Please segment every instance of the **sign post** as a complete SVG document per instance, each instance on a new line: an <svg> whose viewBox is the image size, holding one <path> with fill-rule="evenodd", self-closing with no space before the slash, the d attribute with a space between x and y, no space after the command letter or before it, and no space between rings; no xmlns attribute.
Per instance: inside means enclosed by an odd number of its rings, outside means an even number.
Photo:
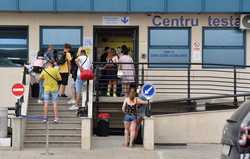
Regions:
<svg viewBox="0 0 250 159"><path fill-rule="evenodd" d="M21 106L23 101L20 99L23 97L25 89L24 90L24 85L20 83L17 83L12 86L12 90L11 90L13 95L17 98L17 101L15 105L15 113L17 117L21 116Z"/></svg>
<svg viewBox="0 0 250 159"><path fill-rule="evenodd" d="M154 97L156 94L156 88L151 83L147 83L145 84L144 84L142 88L142 92L141 92L143 97L146 99L147 99L148 103L148 111L147 115L148 117L151 116L151 110L150 99Z"/></svg>

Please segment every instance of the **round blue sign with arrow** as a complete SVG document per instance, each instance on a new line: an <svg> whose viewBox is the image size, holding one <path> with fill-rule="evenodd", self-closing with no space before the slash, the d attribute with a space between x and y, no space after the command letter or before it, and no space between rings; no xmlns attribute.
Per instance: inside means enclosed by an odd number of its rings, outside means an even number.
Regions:
<svg viewBox="0 0 250 159"><path fill-rule="evenodd" d="M142 92L141 92L144 97L148 100L149 100L153 97L154 97L156 93L156 89L152 84L148 83L144 84L142 88Z"/></svg>

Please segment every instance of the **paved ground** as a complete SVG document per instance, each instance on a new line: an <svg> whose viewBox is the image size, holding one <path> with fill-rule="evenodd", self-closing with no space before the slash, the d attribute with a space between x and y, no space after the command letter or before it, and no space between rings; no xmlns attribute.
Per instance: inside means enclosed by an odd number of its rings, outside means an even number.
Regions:
<svg viewBox="0 0 250 159"><path fill-rule="evenodd" d="M83 151L80 149L60 149L60 148L49 150L54 153L54 155L48 156L40 155L45 151L42 149L26 149L22 151L0 150L0 159L219 159L221 148L221 146L212 144L210 145L198 145L178 146L172 147L174 146L163 146L157 147L155 151L144 151L142 147L136 147L132 149L130 148L125 148L121 146L122 141L122 137L110 137L106 138L94 138L94 150L90 151Z"/></svg>

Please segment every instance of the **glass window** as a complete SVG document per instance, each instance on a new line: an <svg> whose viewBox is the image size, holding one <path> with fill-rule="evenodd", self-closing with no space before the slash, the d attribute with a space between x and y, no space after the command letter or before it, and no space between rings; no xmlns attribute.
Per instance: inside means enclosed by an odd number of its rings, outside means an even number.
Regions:
<svg viewBox="0 0 250 159"><path fill-rule="evenodd" d="M67 43L71 44L73 48L77 48L82 45L82 27L42 27L41 30L41 46L42 48L46 48L49 45L53 45L55 48L62 49L65 43Z"/></svg>
<svg viewBox="0 0 250 159"><path fill-rule="evenodd" d="M236 28L205 28L204 31L203 40L203 63L212 64L217 64L236 65L245 65L245 32L240 30ZM224 67L222 66L212 66L204 65L204 67Z"/></svg>
<svg viewBox="0 0 250 159"><path fill-rule="evenodd" d="M159 68L174 67L187 67L187 65L182 65L182 63L189 63L190 61L190 32L189 28L151 28L149 32L149 63L152 63L148 66L151 67ZM178 63L180 64L175 64Z"/></svg>
<svg viewBox="0 0 250 159"><path fill-rule="evenodd" d="M26 27L0 27L0 66L5 67L5 66L9 67L14 66L12 67L21 66L28 61L28 28Z"/></svg>

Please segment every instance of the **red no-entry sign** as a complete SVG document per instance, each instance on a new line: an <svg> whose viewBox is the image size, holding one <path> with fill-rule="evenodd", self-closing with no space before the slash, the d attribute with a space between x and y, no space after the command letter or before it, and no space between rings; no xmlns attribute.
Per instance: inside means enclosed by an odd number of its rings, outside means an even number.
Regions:
<svg viewBox="0 0 250 159"><path fill-rule="evenodd" d="M12 87L12 94L17 97L19 97L23 96L24 92L24 85L20 83L16 83L18 84L14 84Z"/></svg>

